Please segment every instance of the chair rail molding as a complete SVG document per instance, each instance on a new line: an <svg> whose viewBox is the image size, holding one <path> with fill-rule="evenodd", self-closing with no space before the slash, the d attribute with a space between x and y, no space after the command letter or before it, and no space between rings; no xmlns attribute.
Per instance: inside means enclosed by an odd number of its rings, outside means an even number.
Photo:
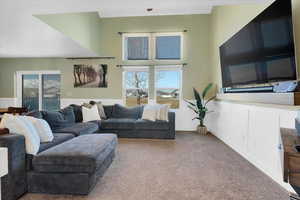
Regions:
<svg viewBox="0 0 300 200"><path fill-rule="evenodd" d="M0 98L0 108L6 108L11 106L13 107L17 105L17 98Z"/></svg>

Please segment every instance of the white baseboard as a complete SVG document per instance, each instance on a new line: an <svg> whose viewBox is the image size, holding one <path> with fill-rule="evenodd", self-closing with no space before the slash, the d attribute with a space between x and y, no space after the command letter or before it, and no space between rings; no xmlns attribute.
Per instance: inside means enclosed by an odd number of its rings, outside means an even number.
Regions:
<svg viewBox="0 0 300 200"><path fill-rule="evenodd" d="M13 106L11 107L16 106L17 99L15 98L0 98L0 108L6 108L11 106Z"/></svg>
<svg viewBox="0 0 300 200"><path fill-rule="evenodd" d="M187 107L187 103L185 101L181 101L180 104L180 109L173 109L172 111L176 113L176 130L179 131L195 131L198 124L197 120L193 121L192 120L195 116L193 112ZM104 105L108 105L119 104L124 105L124 103L123 99L78 99L64 98L62 99L61 100L61 107L65 107L71 104L76 104L80 105L85 102L87 103L92 100L97 101L101 101ZM154 103L151 101L150 99L150 103Z"/></svg>

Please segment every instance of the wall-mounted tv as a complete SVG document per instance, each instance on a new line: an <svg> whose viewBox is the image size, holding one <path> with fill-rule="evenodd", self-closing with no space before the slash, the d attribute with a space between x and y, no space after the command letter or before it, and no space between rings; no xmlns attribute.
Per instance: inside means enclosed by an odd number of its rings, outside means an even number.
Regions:
<svg viewBox="0 0 300 200"><path fill-rule="evenodd" d="M222 74L222 80L223 88L243 86L246 85L256 85L297 79L297 74L295 56L292 15L292 5L291 0L277 0L254 19L220 47L220 54Z"/></svg>

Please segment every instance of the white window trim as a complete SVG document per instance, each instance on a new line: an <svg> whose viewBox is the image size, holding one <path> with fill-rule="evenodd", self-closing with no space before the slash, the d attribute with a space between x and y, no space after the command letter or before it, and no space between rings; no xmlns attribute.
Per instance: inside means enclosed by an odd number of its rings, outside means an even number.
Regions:
<svg viewBox="0 0 300 200"><path fill-rule="evenodd" d="M170 61L183 61L183 57L184 41L184 33L182 32L165 32L163 33L126 33L122 34L122 60L125 61ZM156 37L158 37L159 36L179 36L181 37L180 52L180 59L156 59ZM125 40L126 42L125 38L127 37L148 37L148 48L149 46L148 53L148 60L129 60L127 59L125 53L128 50L124 48L126 47Z"/></svg>
<svg viewBox="0 0 300 200"><path fill-rule="evenodd" d="M183 54L184 34L181 32L171 32L169 33L154 33L152 36L152 41L153 45L152 43L153 48L152 51L153 51L153 55L152 60L157 61L182 61L183 59ZM180 46L180 59L157 59L156 56L156 37L160 37L158 36L180 36L181 38L180 43L181 41Z"/></svg>
<svg viewBox="0 0 300 200"><path fill-rule="evenodd" d="M151 60L152 56L151 50L152 48L152 40L151 33L124 33L126 34L122 34L122 60L125 61L148 61ZM126 58L126 54L125 52L127 51L126 46L126 42L125 38L128 37L148 37L148 60L147 59L143 60L129 60Z"/></svg>
<svg viewBox="0 0 300 200"><path fill-rule="evenodd" d="M154 79L155 79L154 84L154 102L157 103L157 72L162 71L179 71L179 107L171 110L179 110L181 105L180 106L182 99L182 85L183 81L182 80L183 66L181 65L167 65L159 66L161 65L157 65L155 66Z"/></svg>
<svg viewBox="0 0 300 200"><path fill-rule="evenodd" d="M15 75L16 79L16 83L15 84L17 101L16 102L18 107L22 107L22 101L23 97L22 90L22 76L25 75L38 75L39 77L39 110L43 109L42 108L42 75L49 74L59 74L60 76L61 72L59 71L17 71Z"/></svg>
<svg viewBox="0 0 300 200"><path fill-rule="evenodd" d="M123 104L126 105L126 72L147 72L148 74L148 102L149 104L150 97L149 93L150 89L150 81L149 66L125 66L127 67L123 67L122 78L123 79L122 84L122 94Z"/></svg>

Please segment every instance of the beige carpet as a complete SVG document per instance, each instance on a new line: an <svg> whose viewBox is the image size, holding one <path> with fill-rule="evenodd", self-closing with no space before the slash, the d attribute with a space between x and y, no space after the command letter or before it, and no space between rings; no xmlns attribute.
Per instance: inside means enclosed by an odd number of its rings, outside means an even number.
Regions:
<svg viewBox="0 0 300 200"><path fill-rule="evenodd" d="M179 133L175 141L161 140L120 139L116 159L106 173L93 190L90 195L86 196L28 194L21 199L23 200L116 200L281 200L288 199L287 192L231 149L213 136L201 136L196 134L186 133Z"/></svg>

